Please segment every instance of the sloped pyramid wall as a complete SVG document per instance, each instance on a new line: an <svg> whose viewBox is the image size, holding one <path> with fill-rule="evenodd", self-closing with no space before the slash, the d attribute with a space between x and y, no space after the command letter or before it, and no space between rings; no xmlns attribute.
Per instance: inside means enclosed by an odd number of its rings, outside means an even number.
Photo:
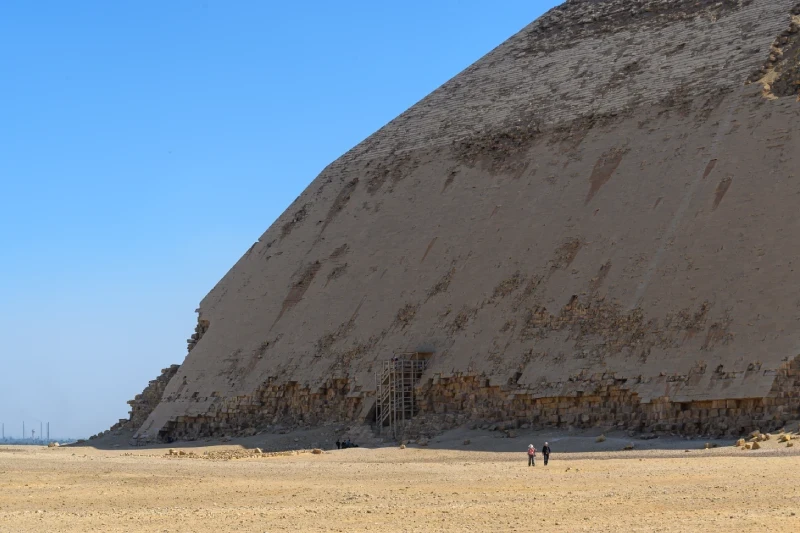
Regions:
<svg viewBox="0 0 800 533"><path fill-rule="evenodd" d="M612 425L642 429L734 433L756 426L768 428L798 417L800 325L800 172L800 6L793 0L595 2L578 0L552 10L326 168L200 303L203 332L140 432L169 438L226 433L278 423L307 424L368 419L374 399L376 362L422 346L435 350L419 389L422 422L444 427L475 418L527 420L538 425Z"/></svg>

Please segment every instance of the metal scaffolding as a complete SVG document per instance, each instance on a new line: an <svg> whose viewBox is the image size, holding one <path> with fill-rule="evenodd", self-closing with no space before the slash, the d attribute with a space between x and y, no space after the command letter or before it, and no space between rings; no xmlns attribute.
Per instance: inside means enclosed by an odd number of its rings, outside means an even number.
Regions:
<svg viewBox="0 0 800 533"><path fill-rule="evenodd" d="M379 433L383 433L385 428L396 439L406 422L414 417L418 410L415 397L415 387L427 366L427 360L422 353L412 352L413 353L396 354L390 361L384 361L380 370L375 372L377 397L376 408L376 421Z"/></svg>

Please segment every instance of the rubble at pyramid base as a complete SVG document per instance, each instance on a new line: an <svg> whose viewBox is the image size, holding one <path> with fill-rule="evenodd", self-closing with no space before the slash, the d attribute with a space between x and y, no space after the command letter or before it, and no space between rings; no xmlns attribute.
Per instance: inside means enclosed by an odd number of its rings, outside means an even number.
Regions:
<svg viewBox="0 0 800 533"><path fill-rule="evenodd" d="M495 425L509 430L520 427L574 429L599 427L650 433L666 432L692 436L699 435L720 437L747 434L754 430L773 431L796 419L800 408L800 356L779 370L769 397L759 398L674 402L665 396L644 404L626 385L627 380L604 374L592 376L571 384L571 388L580 389L579 394L564 396L534 397L529 392L509 386L493 386L479 376L461 376L437 379L416 388L415 393L420 410L397 437L402 439L433 435L456 427L477 423ZM373 393L352 395L346 380L334 380L321 392L313 392L296 384L265 386L254 395L228 398L212 413L200 416L180 416L163 430L162 439L193 440L207 437L248 436L278 427L282 430L335 423L374 425L375 420L361 416L364 406L374 399Z"/></svg>

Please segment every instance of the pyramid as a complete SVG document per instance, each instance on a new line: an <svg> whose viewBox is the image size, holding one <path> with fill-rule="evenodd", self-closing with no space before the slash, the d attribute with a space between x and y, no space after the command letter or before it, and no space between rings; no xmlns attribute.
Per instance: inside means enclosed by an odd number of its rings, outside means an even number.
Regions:
<svg viewBox="0 0 800 533"><path fill-rule="evenodd" d="M410 427L442 430L476 420L526 422L535 427L614 427L645 431L732 434L760 427L764 431L800 417L800 209L800 4L795 0L573 0L551 10L327 167L201 301L197 328L185 359L138 433L174 439L333 423L374 423L378 371L391 358L423 353L427 365L413 388L417 404Z"/></svg>

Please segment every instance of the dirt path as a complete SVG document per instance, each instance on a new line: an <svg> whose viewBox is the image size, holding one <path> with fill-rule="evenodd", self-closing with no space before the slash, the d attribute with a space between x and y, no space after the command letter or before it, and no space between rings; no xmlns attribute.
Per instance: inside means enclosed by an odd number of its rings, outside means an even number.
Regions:
<svg viewBox="0 0 800 533"><path fill-rule="evenodd" d="M325 453L222 461L165 456L163 450L126 452L100 451L90 448L0 448L0 532L218 532L329 531L533 531L690 531L727 530L800 531L800 488L793 475L800 470L800 456L767 449L732 454L730 449L638 452L634 454L556 454L548 467L527 468L524 454L416 449L355 449Z"/></svg>

